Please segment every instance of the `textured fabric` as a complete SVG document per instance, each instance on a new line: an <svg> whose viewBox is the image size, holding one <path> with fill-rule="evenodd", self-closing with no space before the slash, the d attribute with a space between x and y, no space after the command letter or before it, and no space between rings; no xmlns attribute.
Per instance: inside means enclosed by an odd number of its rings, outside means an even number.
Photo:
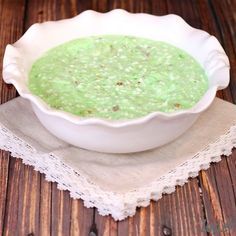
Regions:
<svg viewBox="0 0 236 236"><path fill-rule="evenodd" d="M101 215L112 214L113 218L121 220L130 215L133 215L137 206L148 206L150 199L159 200L163 193L170 193L175 190L175 186L184 184L190 176L193 177L197 175L199 170L208 168L210 162L215 162L220 160L221 154L229 155L233 147L236 146L236 106L232 104L216 98L212 105L187 132L173 142L157 149L140 153L130 154L106 154L98 153L77 148L69 145L51 135L39 122L35 116L28 101L21 98L17 98L0 106L0 148L6 150L11 151L13 156L21 158L25 164L33 165L35 169L46 175L47 180L57 182L60 189L65 189L70 191L72 197L77 198L82 198L87 207L97 207Z"/></svg>

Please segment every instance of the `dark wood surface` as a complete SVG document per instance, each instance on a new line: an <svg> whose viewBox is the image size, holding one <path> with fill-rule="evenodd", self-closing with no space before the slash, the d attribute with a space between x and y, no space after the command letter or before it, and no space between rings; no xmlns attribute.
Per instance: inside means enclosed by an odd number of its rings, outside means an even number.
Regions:
<svg viewBox="0 0 236 236"><path fill-rule="evenodd" d="M71 200L67 191L60 191L56 188L56 184L47 182L44 176L33 170L33 168L22 164L21 160L10 157L10 153L0 151L0 235L16 236L21 235L40 235L44 236L51 235L73 236L82 235L89 235L91 226L95 225L99 235L119 236L134 235L181 235L191 236L206 235L236 235L236 151L229 157L224 157L220 163L214 164L206 171L201 171L199 177L192 179L182 187L177 187L175 193L168 195L164 195L162 199L157 202L151 202L151 206L144 208L139 208L135 216L120 222L116 222L110 217L99 216L96 210L84 208L82 200ZM216 36L226 50L231 62L231 82L228 88L218 93L219 97L234 103L236 102L236 0L77 0L0 0L0 58L2 58L6 44L15 42L31 24L48 20L55 20L74 16L83 11L89 9L105 12L115 8L122 8L134 12L145 12L160 15L171 13L179 14L192 26L203 29ZM4 84L0 79L0 104L18 96L13 86ZM0 72L2 64L0 62Z"/></svg>

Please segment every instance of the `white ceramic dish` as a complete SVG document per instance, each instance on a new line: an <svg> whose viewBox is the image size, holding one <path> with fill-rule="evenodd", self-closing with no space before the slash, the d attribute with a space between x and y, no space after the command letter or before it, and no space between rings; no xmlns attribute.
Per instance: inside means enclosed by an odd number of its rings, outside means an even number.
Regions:
<svg viewBox="0 0 236 236"><path fill-rule="evenodd" d="M223 49L216 38L203 31L191 27L180 17L176 15L168 15L159 17L147 14L132 14L118 9L104 14L89 10L82 13L74 18L63 20L32 25L27 31L17 42L12 45L7 45L3 63L3 77L6 83L12 83L16 88L20 95L30 101L37 116L43 125L52 133L59 138L71 144L87 149L103 152L122 153L142 151L154 148L170 142L186 131L196 120L202 112L208 108L214 99L217 90L227 87L229 80L229 61ZM209 89L199 102L195 106L190 109L169 114L161 112L154 112L143 117L137 119L118 121L112 121L95 118L81 118L71 114L51 108L38 97L31 94L27 86L28 73L34 61L50 48L76 38L93 35L103 35L106 34L117 34L138 36L167 42L176 46L186 51L194 57L205 69L209 78Z"/></svg>

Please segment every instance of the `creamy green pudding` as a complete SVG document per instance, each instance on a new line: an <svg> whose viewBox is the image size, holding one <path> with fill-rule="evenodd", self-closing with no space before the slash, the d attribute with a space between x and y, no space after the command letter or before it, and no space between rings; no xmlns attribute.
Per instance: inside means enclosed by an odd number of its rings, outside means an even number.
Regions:
<svg viewBox="0 0 236 236"><path fill-rule="evenodd" d="M58 46L48 51L33 64L29 76L29 87L32 93L38 96L53 108L65 111L83 117L94 117L112 119L127 119L140 117L155 111L170 112L189 108L196 104L207 90L208 86L208 79L202 67L196 62L194 58L185 52L167 43L129 36L113 35L103 35L76 39Z"/></svg>

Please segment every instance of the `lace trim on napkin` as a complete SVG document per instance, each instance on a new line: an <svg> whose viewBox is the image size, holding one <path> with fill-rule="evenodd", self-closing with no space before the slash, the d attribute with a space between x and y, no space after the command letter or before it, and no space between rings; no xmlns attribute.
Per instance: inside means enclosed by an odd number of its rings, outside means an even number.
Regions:
<svg viewBox="0 0 236 236"><path fill-rule="evenodd" d="M4 126L0 125L0 149L9 151L13 157L21 158L24 164L33 166L36 171L45 174L47 181L57 182L57 185L60 190L69 190L70 194L72 198L84 200L84 205L87 207L96 207L101 215L106 215L111 214L115 220L122 220L129 216L134 216L137 206L148 206L151 200L157 200L161 198L163 193L171 193L175 191L175 185L182 185L187 182L189 177L196 177L199 171L209 167L211 162L219 162L221 159L221 155L230 155L233 147L236 147L236 125L232 126L227 133L223 135L215 142L210 144L203 150L199 152L187 161L178 166L174 169L151 183L147 186L124 193L123 194L114 192L105 191L81 175L80 173L64 163L56 156L52 153L46 154L40 154L31 146L21 139L16 136Z"/></svg>

